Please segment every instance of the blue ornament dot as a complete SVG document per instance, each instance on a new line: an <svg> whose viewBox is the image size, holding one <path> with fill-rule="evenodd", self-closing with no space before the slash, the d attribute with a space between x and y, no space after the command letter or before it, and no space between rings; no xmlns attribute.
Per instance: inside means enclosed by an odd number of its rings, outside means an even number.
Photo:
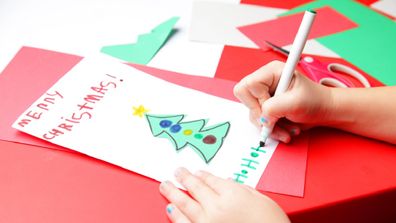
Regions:
<svg viewBox="0 0 396 223"><path fill-rule="evenodd" d="M175 133L179 132L182 128L179 124L175 124L177 125L174 125L170 127L170 131L173 133Z"/></svg>
<svg viewBox="0 0 396 223"><path fill-rule="evenodd" d="M169 120L163 120L159 123L162 128L167 128L172 125L172 122Z"/></svg>

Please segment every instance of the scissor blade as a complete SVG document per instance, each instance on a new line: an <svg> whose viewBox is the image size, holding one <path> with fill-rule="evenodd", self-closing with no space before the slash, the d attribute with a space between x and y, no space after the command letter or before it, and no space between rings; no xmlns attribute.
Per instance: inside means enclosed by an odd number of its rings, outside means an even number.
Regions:
<svg viewBox="0 0 396 223"><path fill-rule="evenodd" d="M272 49L281 53L287 56L288 54L289 56L289 51L278 46L268 41L265 41L268 46L272 48Z"/></svg>

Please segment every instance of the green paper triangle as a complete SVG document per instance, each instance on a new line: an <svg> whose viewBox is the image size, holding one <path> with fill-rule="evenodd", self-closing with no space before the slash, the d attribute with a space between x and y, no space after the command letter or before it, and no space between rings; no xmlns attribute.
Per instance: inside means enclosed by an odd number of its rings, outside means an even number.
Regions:
<svg viewBox="0 0 396 223"><path fill-rule="evenodd" d="M102 47L101 52L125 61L138 64L146 64L150 62L150 61L164 44L172 32L174 25L178 21L179 17L173 17L155 27L150 33L140 34L136 43L106 46Z"/></svg>

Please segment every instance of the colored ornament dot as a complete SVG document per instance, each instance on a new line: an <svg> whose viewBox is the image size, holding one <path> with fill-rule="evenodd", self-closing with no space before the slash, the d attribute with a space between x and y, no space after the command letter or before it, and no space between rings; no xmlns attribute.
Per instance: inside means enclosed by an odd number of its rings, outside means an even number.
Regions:
<svg viewBox="0 0 396 223"><path fill-rule="evenodd" d="M186 129L188 130L184 130L183 133L185 135L191 135L193 131L190 129Z"/></svg>
<svg viewBox="0 0 396 223"><path fill-rule="evenodd" d="M252 152L251 155L253 157L258 157L260 155L258 153L254 152Z"/></svg>
<svg viewBox="0 0 396 223"><path fill-rule="evenodd" d="M243 174L247 174L249 172L246 170L241 170L242 175Z"/></svg>
<svg viewBox="0 0 396 223"><path fill-rule="evenodd" d="M203 135L198 133L199 134L195 134L194 136L196 139L200 139L203 138Z"/></svg>
<svg viewBox="0 0 396 223"><path fill-rule="evenodd" d="M170 131L173 133L176 133L180 131L181 130L181 126L179 124L175 124L177 125L174 125L170 127Z"/></svg>
<svg viewBox="0 0 396 223"><path fill-rule="evenodd" d="M159 123L162 128L167 128L172 125L172 122L169 120L163 120Z"/></svg>
<svg viewBox="0 0 396 223"><path fill-rule="evenodd" d="M216 143L217 140L215 136L211 135L207 135L203 140L204 143L207 144L212 144Z"/></svg>

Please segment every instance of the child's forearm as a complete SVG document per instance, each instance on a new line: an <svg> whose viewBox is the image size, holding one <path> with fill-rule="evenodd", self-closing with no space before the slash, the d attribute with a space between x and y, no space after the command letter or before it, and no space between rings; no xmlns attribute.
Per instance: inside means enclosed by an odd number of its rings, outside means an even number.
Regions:
<svg viewBox="0 0 396 223"><path fill-rule="evenodd" d="M385 141L396 144L396 87L377 87L373 88L355 88L351 89L335 88L331 88L332 98L328 104L329 114L328 120L325 121L325 125L341 129L361 135Z"/></svg>

